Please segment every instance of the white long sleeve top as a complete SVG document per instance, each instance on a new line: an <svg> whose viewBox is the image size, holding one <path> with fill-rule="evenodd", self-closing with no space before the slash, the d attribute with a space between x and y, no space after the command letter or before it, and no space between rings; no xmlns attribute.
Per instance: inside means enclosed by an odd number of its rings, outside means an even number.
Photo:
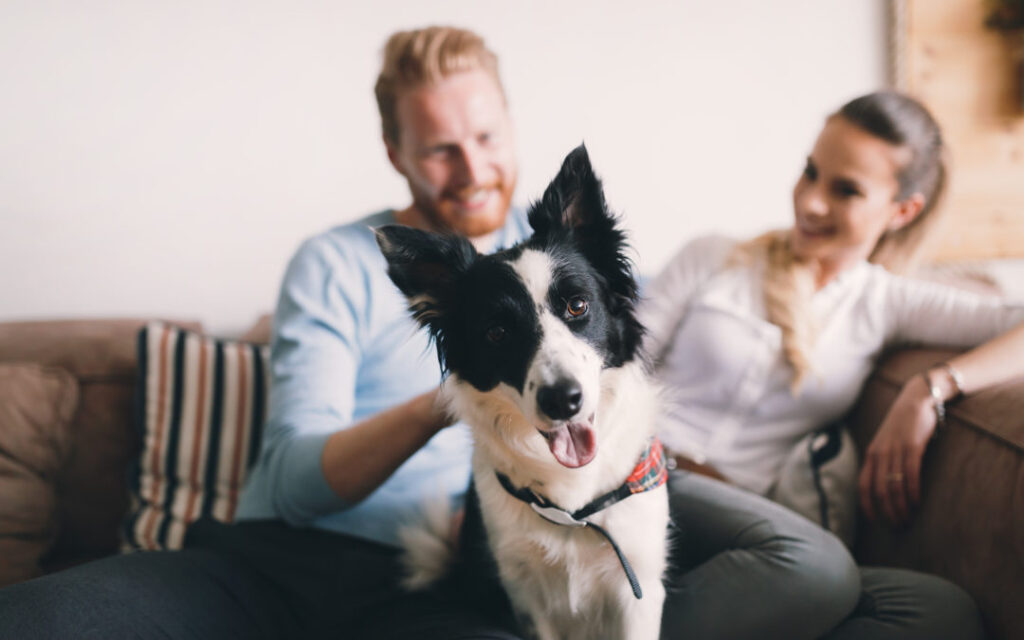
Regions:
<svg viewBox="0 0 1024 640"><path fill-rule="evenodd" d="M979 344L1024 321L1024 306L937 284L898 276L865 261L843 272L813 296L811 307L819 332L810 356L812 367L797 397L790 390L793 371L781 351L781 329L767 321L762 284L764 264L729 261L737 241L721 237L703 237L686 244L644 291L639 315L649 331L645 345L666 392L667 405L659 431L667 447L714 466L738 485L764 495L771 487L785 458L802 436L843 416L855 401L880 352L889 345L918 343L962 348Z"/></svg>

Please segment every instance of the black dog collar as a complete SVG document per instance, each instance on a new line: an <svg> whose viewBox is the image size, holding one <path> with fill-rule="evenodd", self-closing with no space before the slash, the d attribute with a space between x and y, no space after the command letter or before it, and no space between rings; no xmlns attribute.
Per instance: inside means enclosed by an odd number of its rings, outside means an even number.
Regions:
<svg viewBox="0 0 1024 640"><path fill-rule="evenodd" d="M664 457L662 445L658 439L654 438L642 454L639 462L625 482L617 488L600 496L578 510L570 512L558 506L545 497L526 487L516 488L508 477L499 471L495 471L496 477L503 488L513 497L527 504L544 519L557 525L575 527L590 527L603 536L611 545L624 571L636 598L642 600L642 591L635 573L626 557L610 534L603 528L584 519L632 495L655 489L667 481L667 468Z"/></svg>

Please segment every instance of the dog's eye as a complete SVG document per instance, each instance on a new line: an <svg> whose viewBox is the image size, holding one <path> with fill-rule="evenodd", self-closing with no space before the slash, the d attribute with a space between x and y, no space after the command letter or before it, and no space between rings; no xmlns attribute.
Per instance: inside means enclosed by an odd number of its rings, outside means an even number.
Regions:
<svg viewBox="0 0 1024 640"><path fill-rule="evenodd" d="M577 318L586 314L589 310L589 306L586 300L581 297L577 296L570 299L567 304L566 312L570 317Z"/></svg>
<svg viewBox="0 0 1024 640"><path fill-rule="evenodd" d="M496 344L502 342L506 336L506 331L504 327L500 325L495 325L487 329L486 336L489 341Z"/></svg>

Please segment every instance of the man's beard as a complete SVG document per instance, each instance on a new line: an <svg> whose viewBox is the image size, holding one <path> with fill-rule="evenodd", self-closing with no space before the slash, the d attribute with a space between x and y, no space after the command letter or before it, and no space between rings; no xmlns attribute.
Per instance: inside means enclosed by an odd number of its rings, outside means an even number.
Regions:
<svg viewBox="0 0 1024 640"><path fill-rule="evenodd" d="M504 224L515 187L516 179L514 175L510 180L493 182L486 185L465 188L455 193L444 192L437 198L431 198L416 190L410 182L410 189L413 194L413 203L430 225L440 232L453 231L471 238L483 236L498 230ZM490 203L486 210L475 212L460 211L457 202L463 195L476 191L482 188L492 193L489 197L498 199L496 203Z"/></svg>

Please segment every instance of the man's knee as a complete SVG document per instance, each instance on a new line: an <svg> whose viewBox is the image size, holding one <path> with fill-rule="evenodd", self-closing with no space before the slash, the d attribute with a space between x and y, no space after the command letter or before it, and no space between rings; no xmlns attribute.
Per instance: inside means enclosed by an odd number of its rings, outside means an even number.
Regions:
<svg viewBox="0 0 1024 640"><path fill-rule="evenodd" d="M115 637L126 611L131 610L129 598L111 601L108 581L97 583L81 578L73 570L46 576L8 587L0 591L0 638L66 638Z"/></svg>
<svg viewBox="0 0 1024 640"><path fill-rule="evenodd" d="M232 566L210 553L190 550L181 552L150 552L113 556L0 590L0 638L98 638L162 636L167 637L196 637L196 631L209 631L204 637L224 637L223 629L253 629L253 634L238 637L257 637L263 633L255 630L270 626L276 612L273 602L266 599L257 601L251 577L233 574Z"/></svg>

